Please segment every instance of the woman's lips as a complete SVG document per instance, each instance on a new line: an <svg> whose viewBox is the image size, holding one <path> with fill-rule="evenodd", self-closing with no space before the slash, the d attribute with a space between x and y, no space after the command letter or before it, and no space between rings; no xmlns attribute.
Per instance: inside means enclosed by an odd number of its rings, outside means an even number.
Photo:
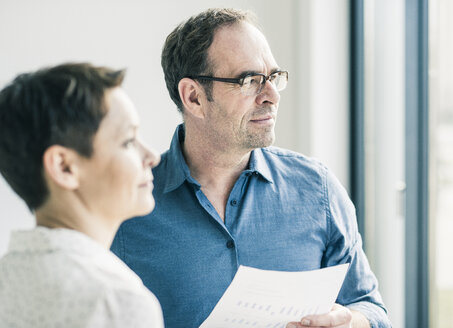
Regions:
<svg viewBox="0 0 453 328"><path fill-rule="evenodd" d="M154 180L149 180L145 182L140 184L139 187L141 188L148 187L152 187L153 185L152 181Z"/></svg>

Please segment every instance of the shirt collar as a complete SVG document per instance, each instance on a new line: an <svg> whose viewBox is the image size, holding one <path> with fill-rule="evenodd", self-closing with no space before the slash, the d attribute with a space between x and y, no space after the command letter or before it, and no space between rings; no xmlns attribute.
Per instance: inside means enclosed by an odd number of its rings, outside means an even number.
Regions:
<svg viewBox="0 0 453 328"><path fill-rule="evenodd" d="M105 253L107 250L98 242L86 235L78 231L64 228L49 228L41 226L36 226L34 229L13 231L11 234L8 249L9 252L49 252L61 250L67 251L71 251L88 256L93 256L97 253Z"/></svg>
<svg viewBox="0 0 453 328"><path fill-rule="evenodd" d="M186 180L191 183L195 185L199 188L200 184L196 180L191 177L189 168L184 158L182 151L181 145L185 138L185 134L184 125L180 124L176 129L171 142L170 148L167 153L166 174L165 184L164 189L164 193L172 191L179 187Z"/></svg>
<svg viewBox="0 0 453 328"><path fill-rule="evenodd" d="M249 171L251 172L255 172L265 179L267 181L273 184L273 180L269 164L264 155L263 150L262 148L259 148L252 151L251 156L249 162Z"/></svg>
<svg viewBox="0 0 453 328"><path fill-rule="evenodd" d="M176 189L183 184L185 180L199 188L202 186L190 175L190 171L183 155L181 145L185 137L184 125L180 124L176 129L171 142L170 148L167 153L166 174L164 193L170 192ZM251 152L248 171L254 173L255 172L264 178L268 182L273 183L272 175L268 164L264 156L262 148L258 148Z"/></svg>

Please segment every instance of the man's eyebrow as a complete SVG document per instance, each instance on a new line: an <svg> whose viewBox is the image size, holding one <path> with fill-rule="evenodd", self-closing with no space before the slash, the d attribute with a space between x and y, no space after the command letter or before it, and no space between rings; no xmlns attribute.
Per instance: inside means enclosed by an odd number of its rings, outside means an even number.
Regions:
<svg viewBox="0 0 453 328"><path fill-rule="evenodd" d="M247 76L252 75L263 74L256 71L248 70L249 71L244 71L240 73L237 77L238 78L243 78Z"/></svg>
<svg viewBox="0 0 453 328"><path fill-rule="evenodd" d="M255 71L249 70L248 71L244 71L240 73L237 77L238 79L243 78L250 75L256 75L263 74L263 73ZM271 70L270 74L272 74L276 72L281 71L281 69L277 67Z"/></svg>

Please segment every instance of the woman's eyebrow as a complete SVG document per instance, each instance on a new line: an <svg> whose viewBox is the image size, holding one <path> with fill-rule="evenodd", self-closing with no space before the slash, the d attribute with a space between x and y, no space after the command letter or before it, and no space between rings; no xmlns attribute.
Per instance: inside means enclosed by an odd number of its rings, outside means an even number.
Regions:
<svg viewBox="0 0 453 328"><path fill-rule="evenodd" d="M117 131L121 131L121 133L126 133L131 132L129 131L136 132L138 129L139 125L138 124L134 124L130 123L132 124L123 125L117 129L119 130Z"/></svg>

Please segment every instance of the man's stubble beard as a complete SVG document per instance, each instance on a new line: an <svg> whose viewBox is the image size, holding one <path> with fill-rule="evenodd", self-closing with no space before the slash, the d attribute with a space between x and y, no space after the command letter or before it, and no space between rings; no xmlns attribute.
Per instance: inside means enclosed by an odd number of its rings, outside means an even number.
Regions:
<svg viewBox="0 0 453 328"><path fill-rule="evenodd" d="M270 146L274 143L275 139L275 125L268 127L263 131L261 133L257 132L246 131L246 132L242 138L242 144L245 149L251 149L262 148Z"/></svg>
<svg viewBox="0 0 453 328"><path fill-rule="evenodd" d="M257 131L249 131L248 127L234 131L234 125L233 128L233 136L233 140L236 139L235 142L236 145L245 150L249 150L271 146L275 140L275 127L277 116L276 114L277 110L273 109L262 108L254 115L260 115L275 111L275 119L273 126L266 127ZM226 140L221 140L226 137L213 131L212 130L211 138L215 138L221 144ZM211 104L217 108L215 109L222 113L223 109L214 101L210 101ZM227 117L224 117L226 125L227 123Z"/></svg>

